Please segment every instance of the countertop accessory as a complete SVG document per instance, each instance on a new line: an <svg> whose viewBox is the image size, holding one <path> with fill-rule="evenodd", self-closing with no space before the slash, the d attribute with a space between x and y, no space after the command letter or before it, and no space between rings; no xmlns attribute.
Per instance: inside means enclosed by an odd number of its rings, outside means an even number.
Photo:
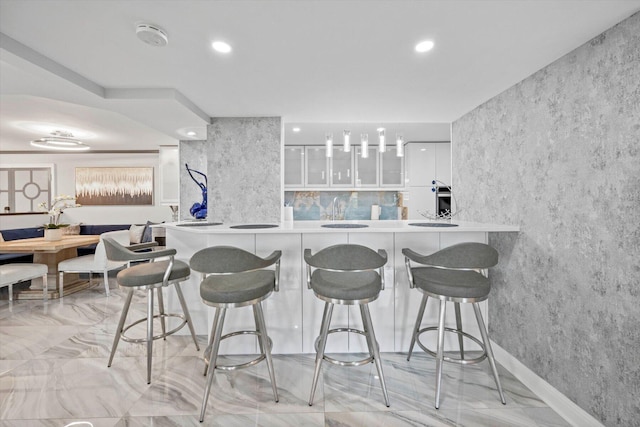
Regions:
<svg viewBox="0 0 640 427"><path fill-rule="evenodd" d="M442 220L449 220L462 211L459 208L456 212L452 211L453 205L451 210L447 209L440 213L433 213L427 210L423 211L418 210L419 214L428 219L433 221ZM453 191L449 185L441 181L437 180L432 180L432 192L436 192L436 184L447 188L453 201L456 208L459 207Z"/></svg>

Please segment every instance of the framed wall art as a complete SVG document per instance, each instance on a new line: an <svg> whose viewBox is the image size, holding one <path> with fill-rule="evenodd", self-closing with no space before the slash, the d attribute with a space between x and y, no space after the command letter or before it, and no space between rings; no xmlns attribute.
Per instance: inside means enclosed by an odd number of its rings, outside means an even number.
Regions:
<svg viewBox="0 0 640 427"><path fill-rule="evenodd" d="M154 184L153 167L76 167L75 172L75 192L77 204L85 205L153 205L153 188Z"/></svg>

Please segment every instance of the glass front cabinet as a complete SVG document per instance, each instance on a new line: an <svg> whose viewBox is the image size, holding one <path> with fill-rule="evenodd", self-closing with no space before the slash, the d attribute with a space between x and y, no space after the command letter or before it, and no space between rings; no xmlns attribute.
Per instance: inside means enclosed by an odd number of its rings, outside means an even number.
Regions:
<svg viewBox="0 0 640 427"><path fill-rule="evenodd" d="M356 176L355 177L355 187L379 187L379 171L378 152L377 147L368 147L368 157L362 158L362 152L361 147L354 147L355 150L354 155Z"/></svg>
<svg viewBox="0 0 640 427"><path fill-rule="evenodd" d="M402 187L404 184L404 157L398 157L396 147L388 147L384 153L380 153L380 187Z"/></svg>
<svg viewBox="0 0 640 427"><path fill-rule="evenodd" d="M326 150L324 146L305 146L305 187L329 187L329 158L326 157Z"/></svg>
<svg viewBox="0 0 640 427"><path fill-rule="evenodd" d="M303 146L286 146L284 150L284 183L285 187L304 187L304 155L305 151Z"/></svg>
<svg viewBox="0 0 640 427"><path fill-rule="evenodd" d="M353 187L353 160L351 151L345 152L343 147L333 147L333 155L330 160L331 166L331 187Z"/></svg>

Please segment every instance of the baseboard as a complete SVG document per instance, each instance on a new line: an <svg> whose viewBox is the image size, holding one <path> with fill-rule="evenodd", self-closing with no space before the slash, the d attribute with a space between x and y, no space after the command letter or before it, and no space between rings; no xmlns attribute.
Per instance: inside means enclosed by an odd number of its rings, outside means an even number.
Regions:
<svg viewBox="0 0 640 427"><path fill-rule="evenodd" d="M601 423L548 383L532 371L501 347L492 341L491 342L492 348L496 359L499 363L539 397L552 409L565 419L570 424L577 427L604 427Z"/></svg>

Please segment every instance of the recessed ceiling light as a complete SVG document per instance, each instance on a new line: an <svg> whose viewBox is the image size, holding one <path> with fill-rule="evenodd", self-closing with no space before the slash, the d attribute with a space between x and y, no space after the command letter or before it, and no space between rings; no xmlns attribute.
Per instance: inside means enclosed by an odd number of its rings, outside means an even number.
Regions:
<svg viewBox="0 0 640 427"><path fill-rule="evenodd" d="M419 43L415 46L415 50L418 52L423 53L431 50L434 46L434 42L430 40L426 40Z"/></svg>
<svg viewBox="0 0 640 427"><path fill-rule="evenodd" d="M294 132L300 132L301 128L300 130L300 127L293 127L292 130Z"/></svg>
<svg viewBox="0 0 640 427"><path fill-rule="evenodd" d="M196 132L192 131L189 131L185 134L188 136L195 136L197 135Z"/></svg>
<svg viewBox="0 0 640 427"><path fill-rule="evenodd" d="M222 53L227 53L231 52L232 49L230 45L222 41L216 41L212 42L212 48L216 51Z"/></svg>

